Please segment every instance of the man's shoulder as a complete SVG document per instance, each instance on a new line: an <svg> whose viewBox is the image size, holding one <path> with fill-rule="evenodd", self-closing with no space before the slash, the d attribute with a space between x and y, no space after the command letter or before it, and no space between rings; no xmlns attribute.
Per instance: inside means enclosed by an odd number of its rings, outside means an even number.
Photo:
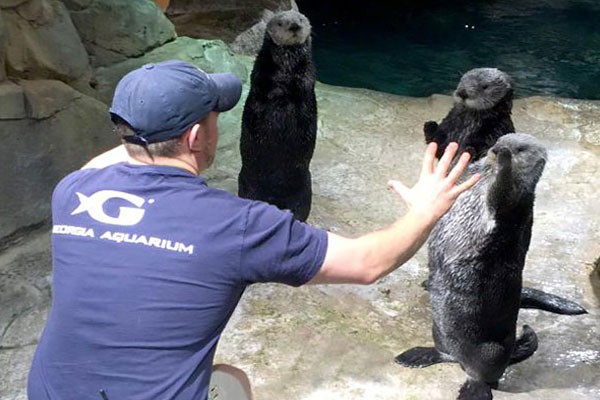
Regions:
<svg viewBox="0 0 600 400"><path fill-rule="evenodd" d="M55 191L66 186L69 186L74 183L82 179L85 179L97 171L96 169L79 169L74 171L73 171L68 174L60 180L56 186Z"/></svg>

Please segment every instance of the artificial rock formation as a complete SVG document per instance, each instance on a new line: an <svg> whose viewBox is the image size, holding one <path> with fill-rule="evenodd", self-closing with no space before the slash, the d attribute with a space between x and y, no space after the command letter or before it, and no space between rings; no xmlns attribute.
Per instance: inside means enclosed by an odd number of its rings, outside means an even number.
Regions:
<svg viewBox="0 0 600 400"><path fill-rule="evenodd" d="M6 79L5 62L5 49L6 35L6 31L2 13L2 9L0 9L0 82Z"/></svg>
<svg viewBox="0 0 600 400"><path fill-rule="evenodd" d="M228 43L233 42L237 36L261 21L264 10L269 10L274 12L283 10L298 9L295 0L256 0L252 1L238 0L205 0L201 1L187 0L171 0L166 13L175 25L179 35L207 39L220 39Z"/></svg>
<svg viewBox="0 0 600 400"><path fill-rule="evenodd" d="M67 1L72 19L85 45L94 66L104 66L123 61L132 57L137 57L176 38L176 34L174 26L166 17L158 6L151 0L136 1L124 0L103 0L101 1Z"/></svg>
<svg viewBox="0 0 600 400"><path fill-rule="evenodd" d="M87 53L72 22L68 11L62 2L55 0L30 0L11 4L18 4L12 7L3 7L7 3L2 3L2 16L6 32L5 46L6 56L6 69L10 76L28 79L40 78L45 79L56 79L68 82L77 80L89 72L89 62Z"/></svg>
<svg viewBox="0 0 600 400"><path fill-rule="evenodd" d="M0 159L4 160L0 173L0 217L2 221L0 225L0 239L32 225L36 225L47 220L49 215L51 193L57 181L69 172L78 168L96 153L117 144L104 104L73 89L61 81L53 80L19 80L18 84L8 81L0 83L0 138L2 142L0 149Z"/></svg>

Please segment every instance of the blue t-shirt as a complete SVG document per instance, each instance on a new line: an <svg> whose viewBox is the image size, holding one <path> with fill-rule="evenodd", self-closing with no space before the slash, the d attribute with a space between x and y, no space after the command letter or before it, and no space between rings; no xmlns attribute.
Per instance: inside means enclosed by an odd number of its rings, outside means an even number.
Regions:
<svg viewBox="0 0 600 400"><path fill-rule="evenodd" d="M278 282L296 286L306 283L316 274L324 261L327 245L326 232L295 220L291 214L264 203L241 199L224 191L208 187L202 178L175 167L130 165L124 163L101 169L87 169L74 172L61 181L54 190L52 207L53 227L53 303L46 326L38 344L29 377L28 390L29 400L103 400L100 391L104 390L109 400L189 399L206 400L214 353L218 340L245 288L254 282Z"/></svg>

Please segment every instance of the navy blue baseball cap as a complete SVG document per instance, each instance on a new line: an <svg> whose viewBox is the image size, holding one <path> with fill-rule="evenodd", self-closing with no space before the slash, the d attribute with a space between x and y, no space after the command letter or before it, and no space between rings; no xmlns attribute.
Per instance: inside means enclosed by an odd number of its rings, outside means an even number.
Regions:
<svg viewBox="0 0 600 400"><path fill-rule="evenodd" d="M135 136L125 137L126 141L141 144L155 143L179 137L188 129L212 111L223 112L232 109L240 99L243 84L234 73L222 73L208 74L189 63L177 60L170 60L164 62L147 64L126 74L117 85L110 110L111 120L115 115L128 123L133 129Z"/></svg>

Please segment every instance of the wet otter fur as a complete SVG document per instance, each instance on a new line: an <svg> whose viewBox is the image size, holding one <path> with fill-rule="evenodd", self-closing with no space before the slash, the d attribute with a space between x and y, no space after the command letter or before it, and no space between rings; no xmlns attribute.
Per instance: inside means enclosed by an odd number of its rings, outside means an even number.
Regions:
<svg viewBox="0 0 600 400"><path fill-rule="evenodd" d="M257 56L251 76L251 85L242 116L240 148L242 167L238 177L238 193L240 197L268 202L282 209L289 209L299 221L305 221L310 213L312 197L312 185L309 167L316 143L317 125L317 108L315 92L316 71L312 60L311 37L311 25L307 18L299 12L291 10L275 14L268 22L262 46Z"/></svg>
<svg viewBox="0 0 600 400"><path fill-rule="evenodd" d="M473 162L484 156L489 148L494 145L499 137L515 131L511 117L513 96L512 79L505 73L495 68L477 68L469 71L462 76L458 85L453 94L454 103L453 107L439 125L434 121L429 121L424 124L424 133L426 143L434 142L438 143L437 158L440 158L448 144L453 141L458 142L460 146L459 151L469 151Z"/></svg>
<svg viewBox="0 0 600 400"><path fill-rule="evenodd" d="M535 189L546 162L546 150L533 136L522 134L509 134L501 137L484 158L469 165L469 173L481 172L482 178L472 189L462 194L448 213L440 220L431 233L429 245L429 275L428 285L433 321L433 336L435 347L419 347L408 350L396 357L396 363L411 367L424 367L441 362L458 362L469 376L462 388L457 399L466 400L492 399L492 392L507 366L525 360L537 350L537 334L525 324L522 335L517 339L516 326L519 309L521 305L522 273L531 237Z"/></svg>
<svg viewBox="0 0 600 400"><path fill-rule="evenodd" d="M469 71L463 75L453 95L455 103L448 115L443 120L440 125L433 121L426 122L424 128L426 143L434 141L438 144L436 157L440 158L449 143L455 140L459 145L459 152L466 151L470 153L472 163L487 153L500 137L508 133L515 132L511 116L513 95L512 80L507 74L495 68L477 68ZM521 296L521 308L534 308L558 314L569 315L583 314L588 312L578 304L561 297L531 288L523 288ZM427 290L427 281L422 284Z"/></svg>

